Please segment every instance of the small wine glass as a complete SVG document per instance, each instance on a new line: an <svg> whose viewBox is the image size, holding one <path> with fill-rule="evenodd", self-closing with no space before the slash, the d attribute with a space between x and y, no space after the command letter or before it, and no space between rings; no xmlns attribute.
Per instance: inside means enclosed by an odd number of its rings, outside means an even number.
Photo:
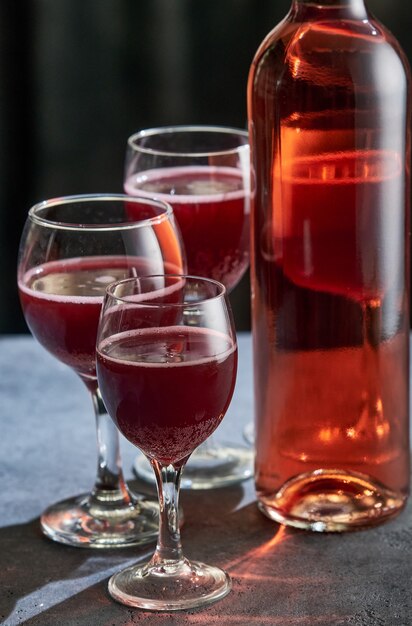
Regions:
<svg viewBox="0 0 412 626"><path fill-rule="evenodd" d="M131 566L112 577L109 582L109 593L122 604L152 610L177 610L202 606L225 596L230 590L230 579L226 572L216 567L189 561L183 556L179 530L178 499L181 473L190 455L219 425L229 405L235 385L237 362L237 342L232 317L224 286L216 281L181 275L168 275L129 279L110 285L107 290L100 320L97 345L97 372L100 390L108 411L122 433L144 453L153 468L157 484L160 507L158 544L149 564Z"/></svg>
<svg viewBox="0 0 412 626"><path fill-rule="evenodd" d="M236 286L248 268L249 260L250 174L250 160L248 134L242 130L225 127L203 126L178 126L143 130L131 136L128 140L125 169L124 191L131 196L142 194L169 202L172 206L181 231L187 257L189 273L221 281L229 292ZM181 486L198 489L225 486L237 483L252 476L252 450L248 447L231 443L218 444L211 438L193 454L185 471ZM144 456L139 456L135 463L135 471L138 476L147 480L153 480L152 472Z"/></svg>
<svg viewBox="0 0 412 626"><path fill-rule="evenodd" d="M18 284L21 303L28 326L39 343L58 359L73 369L85 384L92 397L97 427L98 461L96 481L92 493L71 498L50 506L41 516L42 531L50 538L61 543L82 547L118 547L145 543L156 538L158 523L158 507L156 503L130 492L123 478L120 459L118 433L104 406L97 383L95 367L95 350L98 322L105 289L110 282L146 273L184 270L179 234L175 227L172 208L164 203L144 198L132 198L122 195L87 195L56 198L38 204L30 209L20 244L18 268Z"/></svg>

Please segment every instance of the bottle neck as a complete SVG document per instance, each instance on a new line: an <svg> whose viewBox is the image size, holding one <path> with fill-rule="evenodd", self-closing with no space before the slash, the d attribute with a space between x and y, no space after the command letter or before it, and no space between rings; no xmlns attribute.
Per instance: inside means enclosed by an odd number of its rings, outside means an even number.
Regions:
<svg viewBox="0 0 412 626"><path fill-rule="evenodd" d="M292 0L292 11L297 15L322 15L326 18L339 17L345 17L348 19L363 19L368 16L368 12L364 0Z"/></svg>

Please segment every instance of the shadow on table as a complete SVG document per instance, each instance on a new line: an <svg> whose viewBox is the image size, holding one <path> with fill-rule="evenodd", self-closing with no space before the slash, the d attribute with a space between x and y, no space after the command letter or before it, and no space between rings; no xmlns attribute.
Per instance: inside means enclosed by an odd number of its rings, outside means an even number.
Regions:
<svg viewBox="0 0 412 626"><path fill-rule="evenodd" d="M409 535L409 518L405 515L387 526L358 533L324 535L286 529L265 518L251 500L251 486L247 485L235 488L181 492L185 518L182 536L185 555L228 569L233 583L232 592L223 600L206 608L183 612L160 614L131 609L116 603L107 594L107 581L112 573L135 561L149 559L154 547L122 550L92 550L71 548L58 545L41 537L37 520L23 525L0 529L0 555L6 555L5 565L0 570L0 581L6 603L0 612L7 626L129 626L149 620L151 626L222 624L226 626L327 626L379 624L393 626L394 606L405 600L408 583L409 559L405 553L404 534ZM394 567L403 571L402 580L394 580ZM383 551L380 555L377 546Z"/></svg>
<svg viewBox="0 0 412 626"><path fill-rule="evenodd" d="M262 546L276 536L278 527L264 518L258 511L254 503L241 508L237 508L243 497L243 487L209 491L183 492L182 497L186 520L182 535L184 550L189 558L195 558L227 568L233 577L233 592L219 603L208 608L184 612L161 614L131 609L118 604L111 599L107 591L108 576L97 582L90 580L90 585L80 590L74 590L70 596L42 611L36 610L37 615L24 619L24 614L20 614L21 621L11 623L31 626L128 626L149 619L152 625L185 624L196 624L207 625L215 623L218 618L221 623L243 625L248 622L262 625L276 623L264 617L258 621L247 615L250 598L244 572L253 567ZM52 575L63 584L70 577L78 577L92 551L66 548L38 538L39 546L34 556L52 564L47 576L37 573L31 584L24 587L26 593L48 581ZM117 551L118 569L123 565L119 558L130 561L130 550Z"/></svg>
<svg viewBox="0 0 412 626"><path fill-rule="evenodd" d="M95 612L99 606L107 604L110 616L113 609L113 603L106 593L107 580L113 572L135 561L149 559L154 549L154 543L138 548L111 550L73 548L55 543L44 537L41 532L38 518L27 523L0 528L0 586L2 590L0 598L0 623L8 624L95 624L103 623L84 616L85 611ZM222 519L234 511L245 494L242 487L218 491L182 493L182 501L185 511L185 522L183 531L183 542L187 544L194 556L221 562L219 555L219 534L224 536L226 531L222 526ZM153 496L153 487L133 481L132 488ZM115 615L120 608L116 605ZM203 546L208 547L205 554Z"/></svg>
<svg viewBox="0 0 412 626"><path fill-rule="evenodd" d="M2 592L0 602L0 619L7 619L19 599L50 581L56 573L56 567L62 566L58 576L68 576L70 572L77 569L87 556L84 552L69 552L63 566L60 557L60 547L53 544L43 537L40 530L39 519L35 519L25 524L4 527L0 529L1 562L0 577Z"/></svg>
<svg viewBox="0 0 412 626"><path fill-rule="evenodd" d="M209 492L190 493L185 506L187 518L183 539L187 554L224 567L230 572L233 583L232 592L220 602L202 609L173 613L151 613L129 608L116 603L109 596L107 590L107 577L68 597L63 601L32 617L18 623L27 626L130 626L148 621L153 626L179 626L189 624L204 626L219 624L226 626L330 626L344 623L341 618L331 614L323 614L315 592L311 601L298 596L297 581L302 584L302 573L297 572L287 577L277 561L277 550L284 556L296 551L296 546L288 549L288 544L300 539L300 533L283 529L263 517L253 503L237 509L226 506L226 502L238 500L231 489ZM306 586L316 590L319 582L312 573L305 581ZM209 520L206 514L212 505L217 514Z"/></svg>
<svg viewBox="0 0 412 626"><path fill-rule="evenodd" d="M40 522L38 518L27 523L0 528L0 624L22 624L25 616L40 613L42 606L53 604L70 595L69 589L75 594L80 587L88 586L87 578L100 573L106 578L106 570L119 569L127 556L125 550L91 550L75 548L54 543L43 536L40 529ZM135 559L139 559L139 554L146 557L148 546L139 550L135 550Z"/></svg>

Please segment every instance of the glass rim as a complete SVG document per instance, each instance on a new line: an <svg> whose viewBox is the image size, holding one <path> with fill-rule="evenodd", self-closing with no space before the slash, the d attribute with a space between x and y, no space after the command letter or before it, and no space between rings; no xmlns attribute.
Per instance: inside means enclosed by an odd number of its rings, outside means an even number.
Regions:
<svg viewBox="0 0 412 626"><path fill-rule="evenodd" d="M110 283L105 290L105 300L116 300L124 304L156 308L172 307L181 308L189 307L219 299L226 297L227 290L223 283L213 279L190 274L167 273L165 274L151 274L140 276L131 277ZM132 295L124 297L116 295L111 291L121 285L147 279L151 279L155 278L176 278L178 279L199 281L218 287L219 292L198 302L158 302L147 299L138 302L134 302L129 299ZM147 293L158 293L159 289L153 289L153 291Z"/></svg>
<svg viewBox="0 0 412 626"><path fill-rule="evenodd" d="M249 137L247 131L238 128L226 126L202 125L176 125L172 126L156 127L141 130L129 136L127 144L133 151L151 155L164 156L199 158L203 157L235 154L244 151L249 151ZM237 135L246 139L245 143L239 143L237 147L220 150L198 151L191 152L181 151L173 151L149 148L138 143L141 138L164 134L165 135L170 134L175 132L188 133L192 132L205 133L211 133L233 135Z"/></svg>
<svg viewBox="0 0 412 626"><path fill-rule="evenodd" d="M130 230L160 223L170 218L173 214L173 207L166 201L146 196L131 196L124 194L115 194L105 193L103 194L82 194L57 197L41 201L35 204L29 209L28 214L29 219L34 223L41 226L58 230L72 231L93 232L103 231L107 232L121 230ZM53 220L40 216L37 212L48 207L85 202L102 202L104 201L117 201L130 202L136 204L154 205L163 210L160 214L137 221L121 222L115 224L107 223L94 224L80 223L72 223Z"/></svg>

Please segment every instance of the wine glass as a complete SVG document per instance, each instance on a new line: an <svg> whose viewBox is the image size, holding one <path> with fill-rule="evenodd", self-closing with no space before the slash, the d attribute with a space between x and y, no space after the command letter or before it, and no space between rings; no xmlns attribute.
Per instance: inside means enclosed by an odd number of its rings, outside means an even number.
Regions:
<svg viewBox="0 0 412 626"><path fill-rule="evenodd" d="M146 543L154 539L157 532L158 508L156 503L131 494L125 483L122 472L117 431L106 411L98 387L95 368L95 350L98 322L105 289L110 282L146 273L184 270L179 234L175 228L172 208L164 203L144 198L132 198L122 195L86 195L57 198L41 202L30 209L20 244L18 271L19 294L26 321L32 333L42 346L77 373L91 394L96 418L98 453L97 477L92 493L71 498L50 506L41 516L42 531L51 539L69 545L85 547L116 547Z"/></svg>
<svg viewBox="0 0 412 626"><path fill-rule="evenodd" d="M237 348L235 331L224 285L208 279L178 275L162 275L123 280L108 286L100 319L97 344L97 375L102 396L109 413L122 433L145 454L153 469L157 484L160 507L158 544L150 563L130 567L114 575L109 582L109 592L116 600L127 605L154 610L176 610L197 607L214 601L226 595L230 589L230 579L224 570L197 562L189 562L183 555L179 531L178 500L181 473L190 455L219 425L229 405L235 385L237 362Z"/></svg>
<svg viewBox="0 0 412 626"><path fill-rule="evenodd" d="M129 195L143 194L170 202L180 228L186 251L189 273L214 279L223 283L229 292L234 288L247 270L249 259L250 169L248 136L245 131L224 127L200 126L179 126L143 130L131 136L128 140L125 169L124 190ZM249 447L227 443L219 445L211 438L192 455L181 485L197 489L224 486L237 483L252 476L252 452ZM152 481L152 472L144 456L139 456L134 464L137 476Z"/></svg>

